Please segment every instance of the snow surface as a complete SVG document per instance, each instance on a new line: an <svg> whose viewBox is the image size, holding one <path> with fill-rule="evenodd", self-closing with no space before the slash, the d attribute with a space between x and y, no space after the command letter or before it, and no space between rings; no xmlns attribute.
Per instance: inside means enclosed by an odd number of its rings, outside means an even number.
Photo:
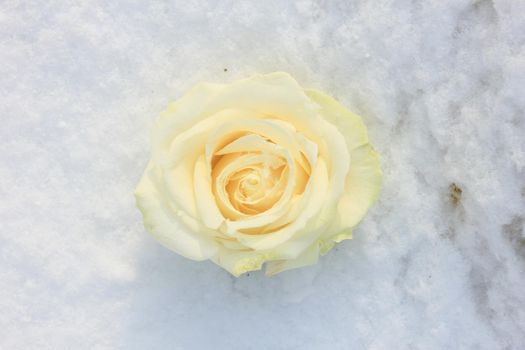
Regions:
<svg viewBox="0 0 525 350"><path fill-rule="evenodd" d="M153 1L3 1L0 7L0 349L525 349L525 0L346 1ZM381 198L355 233L355 239L341 244L314 266L268 278L258 272L236 279L210 262L195 263L173 254L145 233L132 193L149 158L148 130L160 110L200 80L227 82L256 72L288 71L304 85L324 90L364 117L372 142L382 155L384 186Z"/></svg>

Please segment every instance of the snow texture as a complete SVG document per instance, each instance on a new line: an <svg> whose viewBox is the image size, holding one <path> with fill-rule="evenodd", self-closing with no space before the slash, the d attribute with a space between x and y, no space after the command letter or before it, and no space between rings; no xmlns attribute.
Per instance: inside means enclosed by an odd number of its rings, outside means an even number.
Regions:
<svg viewBox="0 0 525 350"><path fill-rule="evenodd" d="M17 1L3 0L0 5L0 349L525 349L525 0L234 1ZM381 155L385 181L380 200L355 232L355 239L340 244L316 265L268 278L259 272L236 279L211 262L192 262L167 251L145 232L132 193L149 158L148 130L159 111L199 81L227 82L253 74L281 70L290 72L301 84L326 91L365 119L373 143Z"/></svg>

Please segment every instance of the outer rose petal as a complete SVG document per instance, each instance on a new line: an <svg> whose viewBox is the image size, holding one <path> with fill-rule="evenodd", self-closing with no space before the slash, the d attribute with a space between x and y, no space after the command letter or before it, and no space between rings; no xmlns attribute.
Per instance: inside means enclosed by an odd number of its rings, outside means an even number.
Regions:
<svg viewBox="0 0 525 350"><path fill-rule="evenodd" d="M232 274L237 277L244 273L257 270L260 270L263 264L268 261L274 259L277 253L273 252L263 251L258 252L256 251L234 251L222 248L217 256L212 259L215 263L225 269Z"/></svg>
<svg viewBox="0 0 525 350"><path fill-rule="evenodd" d="M320 114L328 121L337 127L344 136L349 150L351 150L368 143L367 129L362 120L358 115L352 113L337 101L331 97L315 89L305 89L305 93L315 102L321 107Z"/></svg>
<svg viewBox="0 0 525 350"><path fill-rule="evenodd" d="M339 203L338 207L341 218L342 227L353 227L363 218L367 211L377 198L380 192L382 175L380 167L379 155L373 149L371 145L367 144L351 151L351 164L349 173L346 180L345 189L345 193Z"/></svg>
<svg viewBox="0 0 525 350"><path fill-rule="evenodd" d="M315 244L313 244L300 255L296 259L271 261L267 262L266 267L266 275L271 276L284 271L292 269L315 264L318 260L319 256L319 246L316 242Z"/></svg>
<svg viewBox="0 0 525 350"><path fill-rule="evenodd" d="M143 215L145 228L160 242L168 248L176 252L185 257L195 260L205 260L210 258L216 254L217 248L217 244L205 234L197 232L200 227L186 214L180 210L176 213L174 212L162 202L162 195L158 191L152 179L154 169L150 163L137 187L135 191L135 196L137 204ZM195 231L188 230L188 226L194 226Z"/></svg>
<svg viewBox="0 0 525 350"><path fill-rule="evenodd" d="M367 129L359 116L352 113L337 101L331 97L317 90L312 89L308 89L304 91L310 98L321 106L321 115L332 124L336 125L344 136L350 153L350 170L346 178L344 195L341 199L338 206L341 219L342 228L350 228L355 226L359 222L376 199L380 191L382 174L380 167L379 156L368 143Z"/></svg>
<svg viewBox="0 0 525 350"><path fill-rule="evenodd" d="M324 255L333 248L337 240L335 239L322 240L318 240L305 250L299 256L294 259L281 260L271 261L266 264L266 275L271 276L284 271L301 267L312 265L317 263L320 255ZM343 236L347 238L351 237L351 232L349 237L347 234L341 234L337 236L339 238Z"/></svg>
<svg viewBox="0 0 525 350"><path fill-rule="evenodd" d="M167 148L175 136L187 130L204 119L224 109L240 109L262 113L266 115L277 116L284 120L292 123L296 127L306 125L316 118L316 105L310 101L296 81L286 73L278 72L265 75L256 75L250 78L237 81L227 85L201 83L166 109L158 119L152 132L153 153L156 158L161 160Z"/></svg>
<svg viewBox="0 0 525 350"><path fill-rule="evenodd" d="M333 247L335 242L339 242L345 239L350 239L352 235L351 231L347 230L327 239L320 238L324 232L333 232L330 229L330 223L326 223L326 217L333 217L334 215L330 215L330 210L319 218L312 218L305 229L299 230L293 240L288 241L275 249L261 250L238 250L239 247L233 246L234 250L226 249L220 249L218 255L212 260L217 264L224 268L234 275L238 276L243 273L261 269L263 263L266 263L266 274L270 276L283 271L291 269L314 264L317 262L319 254L324 255Z"/></svg>

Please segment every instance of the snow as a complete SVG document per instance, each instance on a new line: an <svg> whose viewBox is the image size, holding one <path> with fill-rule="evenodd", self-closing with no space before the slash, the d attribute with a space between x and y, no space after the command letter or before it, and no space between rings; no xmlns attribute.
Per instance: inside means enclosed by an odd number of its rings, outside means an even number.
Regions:
<svg viewBox="0 0 525 350"><path fill-rule="evenodd" d="M0 349L522 349L525 345L525 102L525 2L520 0L346 1L156 1L5 1L0 10ZM303 85L325 90L365 118L372 142L381 154L385 185L379 201L355 232L355 239L342 243L314 266L268 278L257 272L236 279L209 262L192 262L167 251L145 232L132 193L149 158L148 130L159 111L200 80L221 82L277 70L289 71Z"/></svg>

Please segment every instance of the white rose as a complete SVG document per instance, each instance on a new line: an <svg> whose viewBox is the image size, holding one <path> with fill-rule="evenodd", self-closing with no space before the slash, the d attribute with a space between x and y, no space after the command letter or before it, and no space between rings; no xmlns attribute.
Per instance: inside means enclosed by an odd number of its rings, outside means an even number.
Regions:
<svg viewBox="0 0 525 350"><path fill-rule="evenodd" d="M270 275L289 269L316 263L320 254L326 253L337 242L351 237L351 229L360 221L379 193L381 178L378 156L369 144L366 129L361 119L330 97L316 90L304 89L287 73L278 72L254 77L225 85L201 83L166 109L156 121L151 134L152 148L151 159L135 192L138 207L142 211L146 229L168 248L190 259L199 260L210 259L237 277L247 271L258 270L266 262L266 273Z"/></svg>

